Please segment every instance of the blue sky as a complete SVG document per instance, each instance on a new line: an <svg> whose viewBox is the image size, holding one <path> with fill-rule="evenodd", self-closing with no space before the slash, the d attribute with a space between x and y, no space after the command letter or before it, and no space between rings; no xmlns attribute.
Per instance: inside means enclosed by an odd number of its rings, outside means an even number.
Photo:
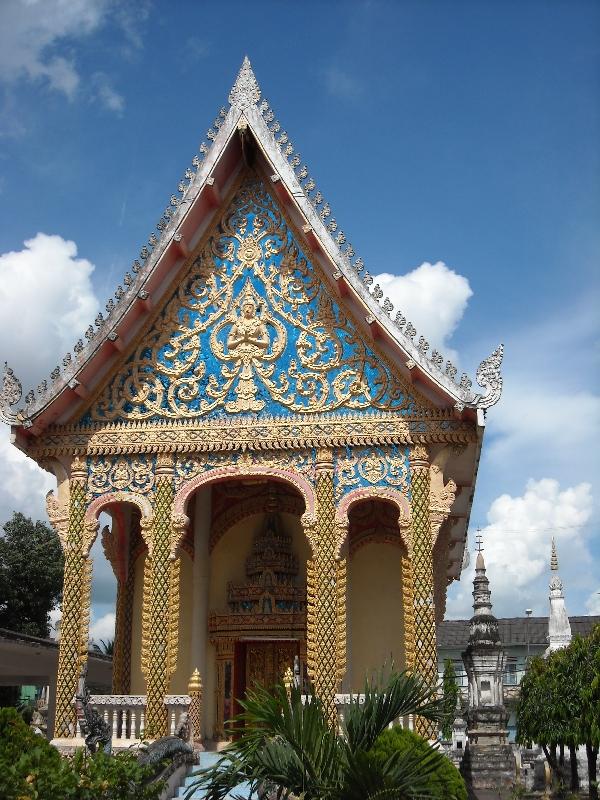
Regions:
<svg viewBox="0 0 600 800"><path fill-rule="evenodd" d="M372 272L405 277L390 284L400 307L408 307L422 332L458 355L460 367L471 373L501 340L506 344L505 391L502 403L491 411L471 523L484 529L498 613L516 615L531 606L537 614L546 610L550 535L556 534L570 613L600 612L598 506L598 334L600 227L600 5L593 2L393 2L286 3L112 2L105 0L4 0L0 9L0 305L0 352L27 381L37 384L71 345L115 288L151 230L227 95L244 54L248 53L262 89L315 178L345 232ZM47 484L3 446L1 517L20 504L41 515L40 490ZM470 571L450 594L449 612L469 614Z"/></svg>

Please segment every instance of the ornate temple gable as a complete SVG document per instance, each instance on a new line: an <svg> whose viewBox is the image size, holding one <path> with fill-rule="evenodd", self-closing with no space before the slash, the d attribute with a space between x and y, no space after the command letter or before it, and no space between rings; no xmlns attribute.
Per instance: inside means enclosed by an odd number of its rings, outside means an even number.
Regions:
<svg viewBox="0 0 600 800"><path fill-rule="evenodd" d="M477 369L477 379L484 392L476 393L467 374L457 378L457 369L428 344L424 336L418 336L412 323L383 294L332 215L332 211L270 107L263 97L247 57L229 96L229 109L222 108L195 156L160 219L112 297L71 350L39 385L25 394L23 407L18 407L24 391L15 373L6 365L0 397L0 417L15 426L17 445L30 452L29 438L38 436L50 425L72 419L76 407L97 384L97 377L105 372L107 360L113 362L129 347L138 316L150 313L152 305L162 301L163 289L188 253L188 247L220 201L221 192L252 148L268 174L276 181L278 194L296 209L308 239L330 265L341 292L347 293L360 316L365 316L374 336L382 336L395 352L393 358L408 367L413 381L424 383L435 395L441 407L456 407L458 414L484 411L498 401L502 389L501 346ZM483 426L483 413L477 413L478 423Z"/></svg>
<svg viewBox="0 0 600 800"><path fill-rule="evenodd" d="M205 241L186 274L124 364L97 395L82 418L81 424L213 418L244 415L301 415L327 412L392 411L411 418L430 404L416 397L395 375L389 363L367 343L342 305L333 298L318 267L306 257L291 226L259 177L249 174L244 178L216 227Z"/></svg>

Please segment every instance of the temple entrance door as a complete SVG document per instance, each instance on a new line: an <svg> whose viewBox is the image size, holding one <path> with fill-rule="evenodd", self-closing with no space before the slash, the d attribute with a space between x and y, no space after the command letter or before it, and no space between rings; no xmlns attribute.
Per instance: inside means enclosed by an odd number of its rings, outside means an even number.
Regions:
<svg viewBox="0 0 600 800"><path fill-rule="evenodd" d="M289 667L293 670L295 657L299 655L299 640L257 640L255 641L237 641L235 648L235 698L244 698L247 688L251 688L255 683L269 688L277 683L282 683L285 671ZM236 712L242 709L237 708Z"/></svg>

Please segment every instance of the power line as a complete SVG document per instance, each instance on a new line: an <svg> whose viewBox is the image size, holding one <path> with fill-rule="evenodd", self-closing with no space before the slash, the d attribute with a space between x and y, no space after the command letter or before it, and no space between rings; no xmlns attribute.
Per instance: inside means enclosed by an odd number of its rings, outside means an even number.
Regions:
<svg viewBox="0 0 600 800"><path fill-rule="evenodd" d="M548 532L552 532L562 530L569 530L596 527L597 523L590 522L565 526L554 526L546 528L511 529L501 529L494 527L494 523L482 529L477 527L478 532L482 530L488 533L525 533Z"/></svg>

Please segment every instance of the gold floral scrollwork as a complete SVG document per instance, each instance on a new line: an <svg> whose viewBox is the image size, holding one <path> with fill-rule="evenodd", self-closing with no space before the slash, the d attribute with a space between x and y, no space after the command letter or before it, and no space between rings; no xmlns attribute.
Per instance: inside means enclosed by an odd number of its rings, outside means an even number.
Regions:
<svg viewBox="0 0 600 800"><path fill-rule="evenodd" d="M214 229L208 232L202 244L147 333L125 365L116 372L89 409L89 421L105 422L150 419L199 419L218 409L233 414L262 411L269 404L272 412L309 414L347 409L416 410L417 403L410 389L395 375L394 368L363 337L357 325L329 292L318 266L308 261L295 237L294 231L261 181L250 177L239 187Z"/></svg>
<svg viewBox="0 0 600 800"><path fill-rule="evenodd" d="M337 490L339 495L343 487L360 485L366 483L372 485L382 484L399 487L405 492L407 491L408 471L405 457L403 453L390 450L367 448L349 450L344 456L339 458L337 466Z"/></svg>
<svg viewBox="0 0 600 800"><path fill-rule="evenodd" d="M123 491L128 490L143 494L150 492L154 486L154 476L151 463L143 459L134 458L130 460L120 456L113 462L102 459L95 460L91 463L88 484L89 491L95 495L111 491Z"/></svg>
<svg viewBox="0 0 600 800"><path fill-rule="evenodd" d="M444 485L444 480L443 471L439 465L433 464L430 468L430 506L429 510L431 529L431 539L432 547L435 545L441 526L447 518L455 499L457 487L455 481L451 479Z"/></svg>
<svg viewBox="0 0 600 800"><path fill-rule="evenodd" d="M170 553L170 558L173 562L177 557L177 550L185 534L186 529L190 522L189 518L183 514L176 514L171 517L171 530Z"/></svg>
<svg viewBox="0 0 600 800"><path fill-rule="evenodd" d="M49 520L52 527L56 532L59 538L63 551L67 550L68 544L69 510L67 504L61 504L51 489L46 495L46 509Z"/></svg>

